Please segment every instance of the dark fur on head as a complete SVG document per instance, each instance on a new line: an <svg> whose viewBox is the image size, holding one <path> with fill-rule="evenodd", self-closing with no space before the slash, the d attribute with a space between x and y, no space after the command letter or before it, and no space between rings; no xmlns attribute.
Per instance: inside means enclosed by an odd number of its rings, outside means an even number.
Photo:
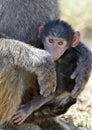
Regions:
<svg viewBox="0 0 92 130"><path fill-rule="evenodd" d="M52 20L54 21L50 21L45 24L40 35L40 38L43 39L48 36L53 36L63 38L68 41L69 45L70 44L73 42L74 30L72 28L67 22L59 20Z"/></svg>

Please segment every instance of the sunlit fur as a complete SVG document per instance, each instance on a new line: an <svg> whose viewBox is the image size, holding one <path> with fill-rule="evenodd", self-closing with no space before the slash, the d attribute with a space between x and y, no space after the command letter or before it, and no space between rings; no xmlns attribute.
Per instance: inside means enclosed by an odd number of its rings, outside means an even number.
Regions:
<svg viewBox="0 0 92 130"><path fill-rule="evenodd" d="M5 68L5 65L3 69L2 67L2 71L0 67L0 123L1 124L6 121L9 121L18 108L20 103L21 103L21 100L23 92L23 86L20 75L19 74L19 70L16 68L15 70L14 67L8 65Z"/></svg>
<svg viewBox="0 0 92 130"><path fill-rule="evenodd" d="M30 93L36 93L32 90L36 91L36 90L41 94L44 96L45 96L49 95L55 91L56 85L56 73L54 64L50 56L46 51L38 49L28 45L24 44L24 43L17 40L5 39L0 39L0 124L3 124L4 122L9 121L19 107L20 103L21 103L22 97L26 90L30 88L32 91ZM32 80L31 82L31 78L32 76ZM34 85L33 83L34 81Z"/></svg>

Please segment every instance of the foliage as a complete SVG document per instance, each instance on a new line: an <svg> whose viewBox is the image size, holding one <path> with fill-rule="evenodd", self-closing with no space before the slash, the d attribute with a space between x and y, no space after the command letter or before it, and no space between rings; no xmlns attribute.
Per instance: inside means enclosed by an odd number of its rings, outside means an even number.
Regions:
<svg viewBox="0 0 92 130"><path fill-rule="evenodd" d="M92 0L82 0L84 1L80 0L69 0L71 1L67 0L59 0L59 6L61 11L62 9L62 19L69 21L69 23L78 29L84 29L85 27L90 28L92 28L92 15L91 17L92 13Z"/></svg>

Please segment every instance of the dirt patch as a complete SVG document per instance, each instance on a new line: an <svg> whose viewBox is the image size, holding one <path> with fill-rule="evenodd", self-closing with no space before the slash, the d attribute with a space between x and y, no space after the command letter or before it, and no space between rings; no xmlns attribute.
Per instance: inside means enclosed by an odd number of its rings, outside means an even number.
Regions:
<svg viewBox="0 0 92 130"><path fill-rule="evenodd" d="M65 115L71 115L73 118L74 122L77 127L81 128L81 130L92 130L92 72L91 75L87 84L85 88L81 94L79 96L76 104L71 107Z"/></svg>

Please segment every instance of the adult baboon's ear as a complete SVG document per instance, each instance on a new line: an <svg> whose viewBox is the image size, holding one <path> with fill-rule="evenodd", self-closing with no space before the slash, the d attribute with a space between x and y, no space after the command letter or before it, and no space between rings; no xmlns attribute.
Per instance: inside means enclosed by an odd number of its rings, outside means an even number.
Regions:
<svg viewBox="0 0 92 130"><path fill-rule="evenodd" d="M74 34L73 40L72 47L76 47L79 43L80 39L80 32L78 31L77 30Z"/></svg>
<svg viewBox="0 0 92 130"><path fill-rule="evenodd" d="M40 37L40 32L41 34L43 27L44 29L45 22L44 22L40 24L38 28L38 37Z"/></svg>

